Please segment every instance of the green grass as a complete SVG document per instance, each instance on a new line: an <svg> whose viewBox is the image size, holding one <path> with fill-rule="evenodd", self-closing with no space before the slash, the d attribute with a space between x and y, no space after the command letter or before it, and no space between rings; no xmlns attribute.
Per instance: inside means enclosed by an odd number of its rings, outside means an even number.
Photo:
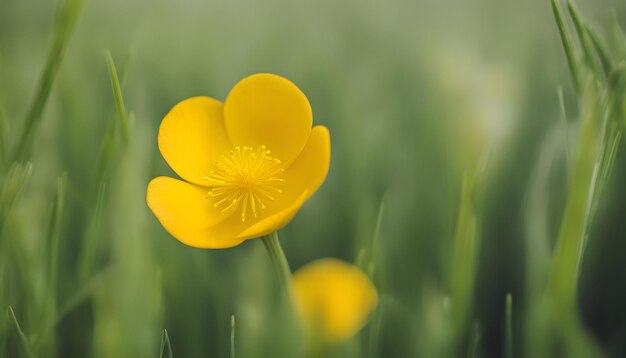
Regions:
<svg viewBox="0 0 626 358"><path fill-rule="evenodd" d="M622 214L626 206L624 153L620 144L626 118L626 39L620 26L626 19L626 5L620 1L533 1L505 2L494 0L430 2L325 1L297 4L285 0L232 2L100 1L64 0L54 4L11 0L0 3L0 313L0 357L306 357L285 295L286 273L320 257L336 257L358 264L379 289L379 304L369 323L351 341L316 352L329 357L479 357L626 356L626 303ZM183 246L164 231L145 205L146 184L157 175L175 176L159 154L156 137L160 120L175 103L190 96L207 95L222 100L238 80L253 72L274 72L290 78L309 96L316 122L330 127L333 152L328 180L279 236L264 239L273 261L259 239L228 250L201 250ZM277 276L271 262L280 263Z"/></svg>

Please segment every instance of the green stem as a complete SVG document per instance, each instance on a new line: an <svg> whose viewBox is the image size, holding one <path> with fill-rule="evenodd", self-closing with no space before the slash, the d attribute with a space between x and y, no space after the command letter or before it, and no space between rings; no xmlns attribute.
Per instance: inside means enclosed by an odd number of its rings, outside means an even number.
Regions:
<svg viewBox="0 0 626 358"><path fill-rule="evenodd" d="M291 271L288 262L280 244L277 231L270 234L262 238L263 243L269 255L281 286L289 296L291 293Z"/></svg>

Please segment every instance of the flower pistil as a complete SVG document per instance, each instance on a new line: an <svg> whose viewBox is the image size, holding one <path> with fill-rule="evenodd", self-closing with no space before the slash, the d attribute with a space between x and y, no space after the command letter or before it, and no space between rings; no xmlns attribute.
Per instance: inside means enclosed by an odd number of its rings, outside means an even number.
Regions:
<svg viewBox="0 0 626 358"><path fill-rule="evenodd" d="M270 157L271 153L264 144L256 148L237 146L227 154L223 154L213 163L214 167L205 178L209 183L210 190L208 192L209 197L215 198L214 207L223 207L221 213L225 215L241 207L241 220L246 221L248 210L257 218L261 210L266 209L268 200L274 202L276 194L282 194L283 190L279 187L286 181L282 176L284 170L279 159Z"/></svg>

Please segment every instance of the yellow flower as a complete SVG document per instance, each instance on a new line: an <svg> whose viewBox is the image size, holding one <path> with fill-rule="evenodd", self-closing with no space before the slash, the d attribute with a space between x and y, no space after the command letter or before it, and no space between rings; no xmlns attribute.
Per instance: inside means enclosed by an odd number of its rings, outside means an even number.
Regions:
<svg viewBox="0 0 626 358"><path fill-rule="evenodd" d="M326 340L330 342L339 342L349 339L365 325L370 314L377 304L377 290L366 275L355 266L336 259L324 258L313 262L299 269L293 276L293 287L295 300L299 309L306 328L322 336Z"/></svg>
<svg viewBox="0 0 626 358"><path fill-rule="evenodd" d="M147 189L147 204L165 229L178 240L190 246L202 248L225 248L235 246L248 239L264 236L286 225L293 217L305 201L317 190L327 175L330 159L330 138L328 129L323 126L312 127L312 111L306 96L289 80L273 74L256 74L240 80L229 93L224 104L210 97L195 97L187 99L174 106L161 122L158 138L160 152L170 166L184 181L166 177L157 177L150 182Z"/></svg>

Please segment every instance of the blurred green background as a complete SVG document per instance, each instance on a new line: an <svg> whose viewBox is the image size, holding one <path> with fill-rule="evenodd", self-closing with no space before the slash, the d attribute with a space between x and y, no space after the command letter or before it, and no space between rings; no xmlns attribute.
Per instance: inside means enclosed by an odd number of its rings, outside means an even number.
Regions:
<svg viewBox="0 0 626 358"><path fill-rule="evenodd" d="M370 252L381 302L368 327L336 351L337 356L392 357L466 356L448 351L455 331L447 317L455 227L460 204L463 172L469 167L482 167L476 279L460 347L471 347L476 340L478 356L501 356L505 349L505 296L513 294L513 348L516 356L526 354L524 332L528 277L544 258L529 255L528 241L535 237L532 216L542 217L550 234L542 245L553 246L565 197L565 158L557 87L562 86L571 134L575 133L578 107L549 0L313 1L87 0L66 50L26 161L32 162L32 172L11 210L4 207L0 248L0 356L14 357L24 353L9 310L10 305L36 357L159 357L162 329L167 328L175 357L228 357L230 349L230 315L235 314L237 357L277 357L294 355L287 326L277 317L277 282L261 242L254 239L230 250L199 250L182 245L163 230L144 203L147 181L158 175L175 176L158 152L156 137L161 119L176 102L202 94L222 100L238 80L255 72L272 72L289 78L310 98L315 123L329 126L333 148L330 172L325 184L279 235L293 270L319 257L337 257L351 262ZM582 269L578 308L590 335L608 356L626 356L626 220L625 159L622 149L594 224ZM0 110L4 140L10 145L21 133L50 45L58 1L30 0L0 0ZM97 167L109 121L115 120L115 107L104 52L109 49L120 73L125 71L123 97L132 122L128 146L117 129L103 176L104 190L98 200ZM591 23L607 29L612 8L622 24L626 24L626 3L619 0L579 0L580 10ZM538 207L529 204L530 188L547 160L550 174ZM6 184L12 172L2 166L5 198L18 190ZM384 203L377 239L373 242L380 205ZM62 173L62 200L54 199ZM58 235L58 265L54 260L54 236ZM49 282L54 267L59 267L55 285Z"/></svg>

